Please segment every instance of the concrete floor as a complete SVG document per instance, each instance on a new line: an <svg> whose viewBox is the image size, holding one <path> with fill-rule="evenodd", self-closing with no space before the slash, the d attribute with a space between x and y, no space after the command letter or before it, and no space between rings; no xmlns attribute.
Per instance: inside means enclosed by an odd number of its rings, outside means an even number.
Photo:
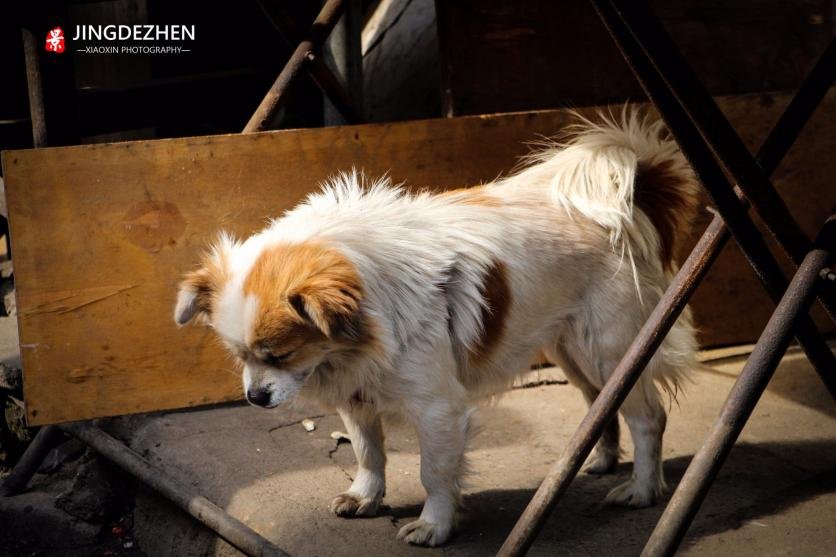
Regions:
<svg viewBox="0 0 836 557"><path fill-rule="evenodd" d="M319 415L312 409L266 411L246 406L232 406L138 418L125 418L114 424L137 450L144 453L293 555L485 555L495 553L539 483L583 416L586 408L578 392L569 385L553 384L514 390L480 412L483 429L469 452L473 472L465 500L467 508L455 537L442 548L431 550L406 546L394 538L399 527L419 515L423 494L419 479L419 461L415 433L401 425L386 429L389 460L386 505L377 518L346 520L328 513L331 498L348 487L355 464L350 444L337 445L329 433L344 429L337 415ZM833 555L836 544L836 407L801 354L791 353L783 363L704 504L682 548L682 555ZM605 493L630 475L631 444L623 438L624 461L611 476L580 475L562 499L531 551L530 555L638 555L664 506L641 510L628 510L601 505ZM665 446L665 468L669 483L674 487L711 425L744 360L734 357L716 361L696 375L696 381L671 409ZM149 555L228 555L237 553L154 495L140 491L134 515L134 534L140 548ZM299 422L312 416L318 428L309 434Z"/></svg>

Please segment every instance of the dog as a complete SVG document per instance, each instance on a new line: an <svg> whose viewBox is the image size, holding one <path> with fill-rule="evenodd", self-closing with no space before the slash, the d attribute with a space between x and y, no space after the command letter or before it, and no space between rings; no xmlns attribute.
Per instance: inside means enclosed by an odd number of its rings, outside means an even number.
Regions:
<svg viewBox="0 0 836 557"><path fill-rule="evenodd" d="M399 415L416 429L421 453L421 481L428 495L419 518L401 528L397 537L415 545L437 546L450 537L460 496L467 444L475 402L506 389L541 349L591 404L667 287L675 271L674 250L686 235L697 204L697 178L662 124L625 108L620 115L600 115L596 122L580 118L570 135L528 156L522 168L489 184L442 193L410 192L384 178L372 182L356 171L339 174L295 208L243 242L223 233L206 254L199 269L185 275L177 297L174 319L180 326L197 317L212 327L242 366L245 398L254 405L269 409L298 396L338 411L350 436L359 466L351 486L332 501L331 510L342 517L374 516L385 493L384 416ZM640 508L654 503L665 489L660 450L667 417L660 389L675 392L695 364L696 341L687 309L670 331L621 408L635 446L632 478L608 493L608 502ZM619 457L618 419L609 424L588 460L586 470L596 474L612 471Z"/></svg>

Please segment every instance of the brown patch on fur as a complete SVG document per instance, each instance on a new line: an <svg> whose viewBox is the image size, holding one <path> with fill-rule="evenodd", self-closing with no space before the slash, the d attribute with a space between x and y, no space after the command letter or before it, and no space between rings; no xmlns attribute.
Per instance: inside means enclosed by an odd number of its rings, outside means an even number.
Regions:
<svg viewBox="0 0 836 557"><path fill-rule="evenodd" d="M677 248L686 235L696 212L697 199L690 181L674 171L669 161L654 165L640 163L636 172L634 202L650 220L658 232L660 243L660 258L663 265L667 270L672 270L674 265L674 256Z"/></svg>
<svg viewBox="0 0 836 557"><path fill-rule="evenodd" d="M361 322L359 306L363 291L359 276L353 265L335 249L316 243L278 245L262 252L243 284L245 294L254 294L260 300L260 314L254 325L253 344L263 343L291 349L309 342L326 338L358 341L361 334Z"/></svg>
<svg viewBox="0 0 836 557"><path fill-rule="evenodd" d="M476 205L491 207L497 207L502 205L500 198L490 194L484 185L454 189L437 194L442 197L448 198L452 201L463 204Z"/></svg>
<svg viewBox="0 0 836 557"><path fill-rule="evenodd" d="M503 335L507 318L511 303L511 292L507 274L507 269L504 263L496 260L493 265L486 273L481 291L486 303L482 308L481 319L483 329L481 337L472 352L470 359L471 365L477 365L489 357Z"/></svg>

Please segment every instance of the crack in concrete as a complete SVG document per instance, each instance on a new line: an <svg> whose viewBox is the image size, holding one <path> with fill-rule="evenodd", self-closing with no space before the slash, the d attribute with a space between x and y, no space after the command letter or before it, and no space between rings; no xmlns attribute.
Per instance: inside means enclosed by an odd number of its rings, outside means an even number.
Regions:
<svg viewBox="0 0 836 557"><path fill-rule="evenodd" d="M544 379L525 383L518 385L512 387L511 390L517 390L533 388L543 386L560 385L564 385L568 384L568 380L560 379Z"/></svg>
<svg viewBox="0 0 836 557"><path fill-rule="evenodd" d="M348 479L348 480L352 482L355 480L350 473L341 465L335 460L333 455L339 450L340 445L350 442L342 438L336 440L334 448L328 451L328 456L332 463L338 467Z"/></svg>

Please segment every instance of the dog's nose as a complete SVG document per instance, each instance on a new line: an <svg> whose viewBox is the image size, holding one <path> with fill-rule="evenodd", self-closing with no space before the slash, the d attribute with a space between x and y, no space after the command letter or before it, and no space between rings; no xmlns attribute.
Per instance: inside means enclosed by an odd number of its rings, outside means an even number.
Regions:
<svg viewBox="0 0 836 557"><path fill-rule="evenodd" d="M258 406L267 406L270 401L270 392L264 389L257 389L253 390L248 390L246 394L247 400L251 403Z"/></svg>

